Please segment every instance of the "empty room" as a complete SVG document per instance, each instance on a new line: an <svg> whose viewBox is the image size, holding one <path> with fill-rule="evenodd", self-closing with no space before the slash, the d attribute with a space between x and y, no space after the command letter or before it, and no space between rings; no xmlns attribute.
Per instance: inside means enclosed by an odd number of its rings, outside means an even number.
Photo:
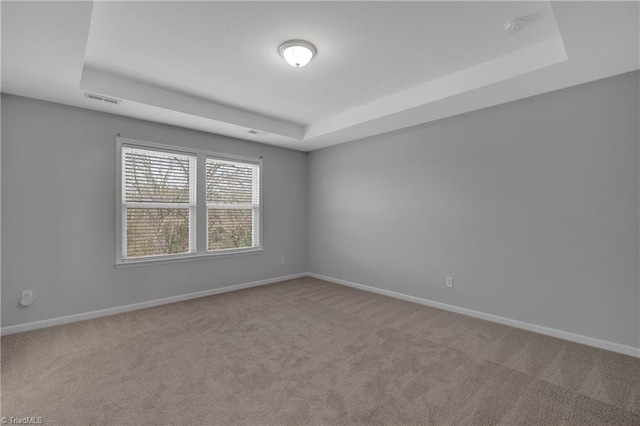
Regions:
<svg viewBox="0 0 640 426"><path fill-rule="evenodd" d="M541 1L1 1L1 206L1 424L90 425L640 425L640 3L636 1Z"/></svg>

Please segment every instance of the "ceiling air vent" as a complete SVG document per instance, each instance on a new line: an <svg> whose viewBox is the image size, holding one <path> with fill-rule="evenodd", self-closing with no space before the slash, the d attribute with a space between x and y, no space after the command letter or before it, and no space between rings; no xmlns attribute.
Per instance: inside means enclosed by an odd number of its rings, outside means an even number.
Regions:
<svg viewBox="0 0 640 426"><path fill-rule="evenodd" d="M254 135L266 136L270 134L269 133L253 129L252 129L247 132Z"/></svg>
<svg viewBox="0 0 640 426"><path fill-rule="evenodd" d="M95 94L86 92L84 96L89 99L100 101L112 104L118 105L121 101L121 100L113 98L110 98Z"/></svg>

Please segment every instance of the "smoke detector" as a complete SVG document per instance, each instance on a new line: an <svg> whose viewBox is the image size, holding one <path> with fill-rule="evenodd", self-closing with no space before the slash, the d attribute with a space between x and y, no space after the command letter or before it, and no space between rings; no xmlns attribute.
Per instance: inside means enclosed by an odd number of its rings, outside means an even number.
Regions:
<svg viewBox="0 0 640 426"><path fill-rule="evenodd" d="M516 33L522 30L523 30L527 23L527 19L516 19L508 21L504 25L504 29L507 33L511 34Z"/></svg>
<svg viewBox="0 0 640 426"><path fill-rule="evenodd" d="M87 92L84 94L85 98L94 100L108 103L118 105L121 101L121 100L113 98L104 97L104 96Z"/></svg>

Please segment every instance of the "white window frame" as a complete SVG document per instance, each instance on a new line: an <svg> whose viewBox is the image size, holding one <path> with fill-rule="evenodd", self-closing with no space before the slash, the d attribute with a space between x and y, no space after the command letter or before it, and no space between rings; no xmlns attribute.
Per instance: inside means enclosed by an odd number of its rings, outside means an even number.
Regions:
<svg viewBox="0 0 640 426"><path fill-rule="evenodd" d="M222 254L236 251L241 249L227 249L209 250L209 234L208 229L209 209L240 209L253 211L253 216L259 219L253 221L252 238L253 247L261 247L261 237L260 233L261 225L261 201L259 198L262 193L261 187L262 183L262 176L254 176L254 180L257 177L259 182L258 197L257 199L254 193L251 204L231 204L211 203L206 201L207 228L206 241L207 253L215 253ZM232 164L242 163L250 165L258 165L258 175L262 169L262 165L254 160L250 161L235 159L231 159L228 157L223 157L216 155L207 155L206 159L216 160L220 162L226 162ZM253 173L256 173L255 168Z"/></svg>
<svg viewBox="0 0 640 426"><path fill-rule="evenodd" d="M179 262L192 260L217 258L240 255L257 254L263 252L263 223L264 219L263 206L263 162L262 157L258 158L246 157L179 146L150 142L127 138L117 137L116 144L116 264L117 268L163 263ZM196 179L195 192L195 205L189 207L191 212L190 219L190 253L180 253L164 255L129 258L125 258L126 248L126 229L124 225L124 216L127 207L133 203L123 203L124 174L122 172L122 164L123 146L142 149L196 156L194 174ZM259 198L257 207L254 202L251 208L257 208L258 220L254 221L253 237L254 247L208 251L208 206L206 194L206 164L207 158L258 165L259 181ZM180 203L172 206L172 208L183 207Z"/></svg>

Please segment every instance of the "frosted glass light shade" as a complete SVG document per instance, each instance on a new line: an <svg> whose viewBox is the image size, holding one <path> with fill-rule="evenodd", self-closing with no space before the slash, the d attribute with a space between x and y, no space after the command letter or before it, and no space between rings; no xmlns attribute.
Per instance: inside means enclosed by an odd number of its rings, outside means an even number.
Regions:
<svg viewBox="0 0 640 426"><path fill-rule="evenodd" d="M282 44L279 49L279 53L285 60L288 63L292 66L299 68L304 66L310 62L317 52L316 48L311 43L301 40L291 40Z"/></svg>

